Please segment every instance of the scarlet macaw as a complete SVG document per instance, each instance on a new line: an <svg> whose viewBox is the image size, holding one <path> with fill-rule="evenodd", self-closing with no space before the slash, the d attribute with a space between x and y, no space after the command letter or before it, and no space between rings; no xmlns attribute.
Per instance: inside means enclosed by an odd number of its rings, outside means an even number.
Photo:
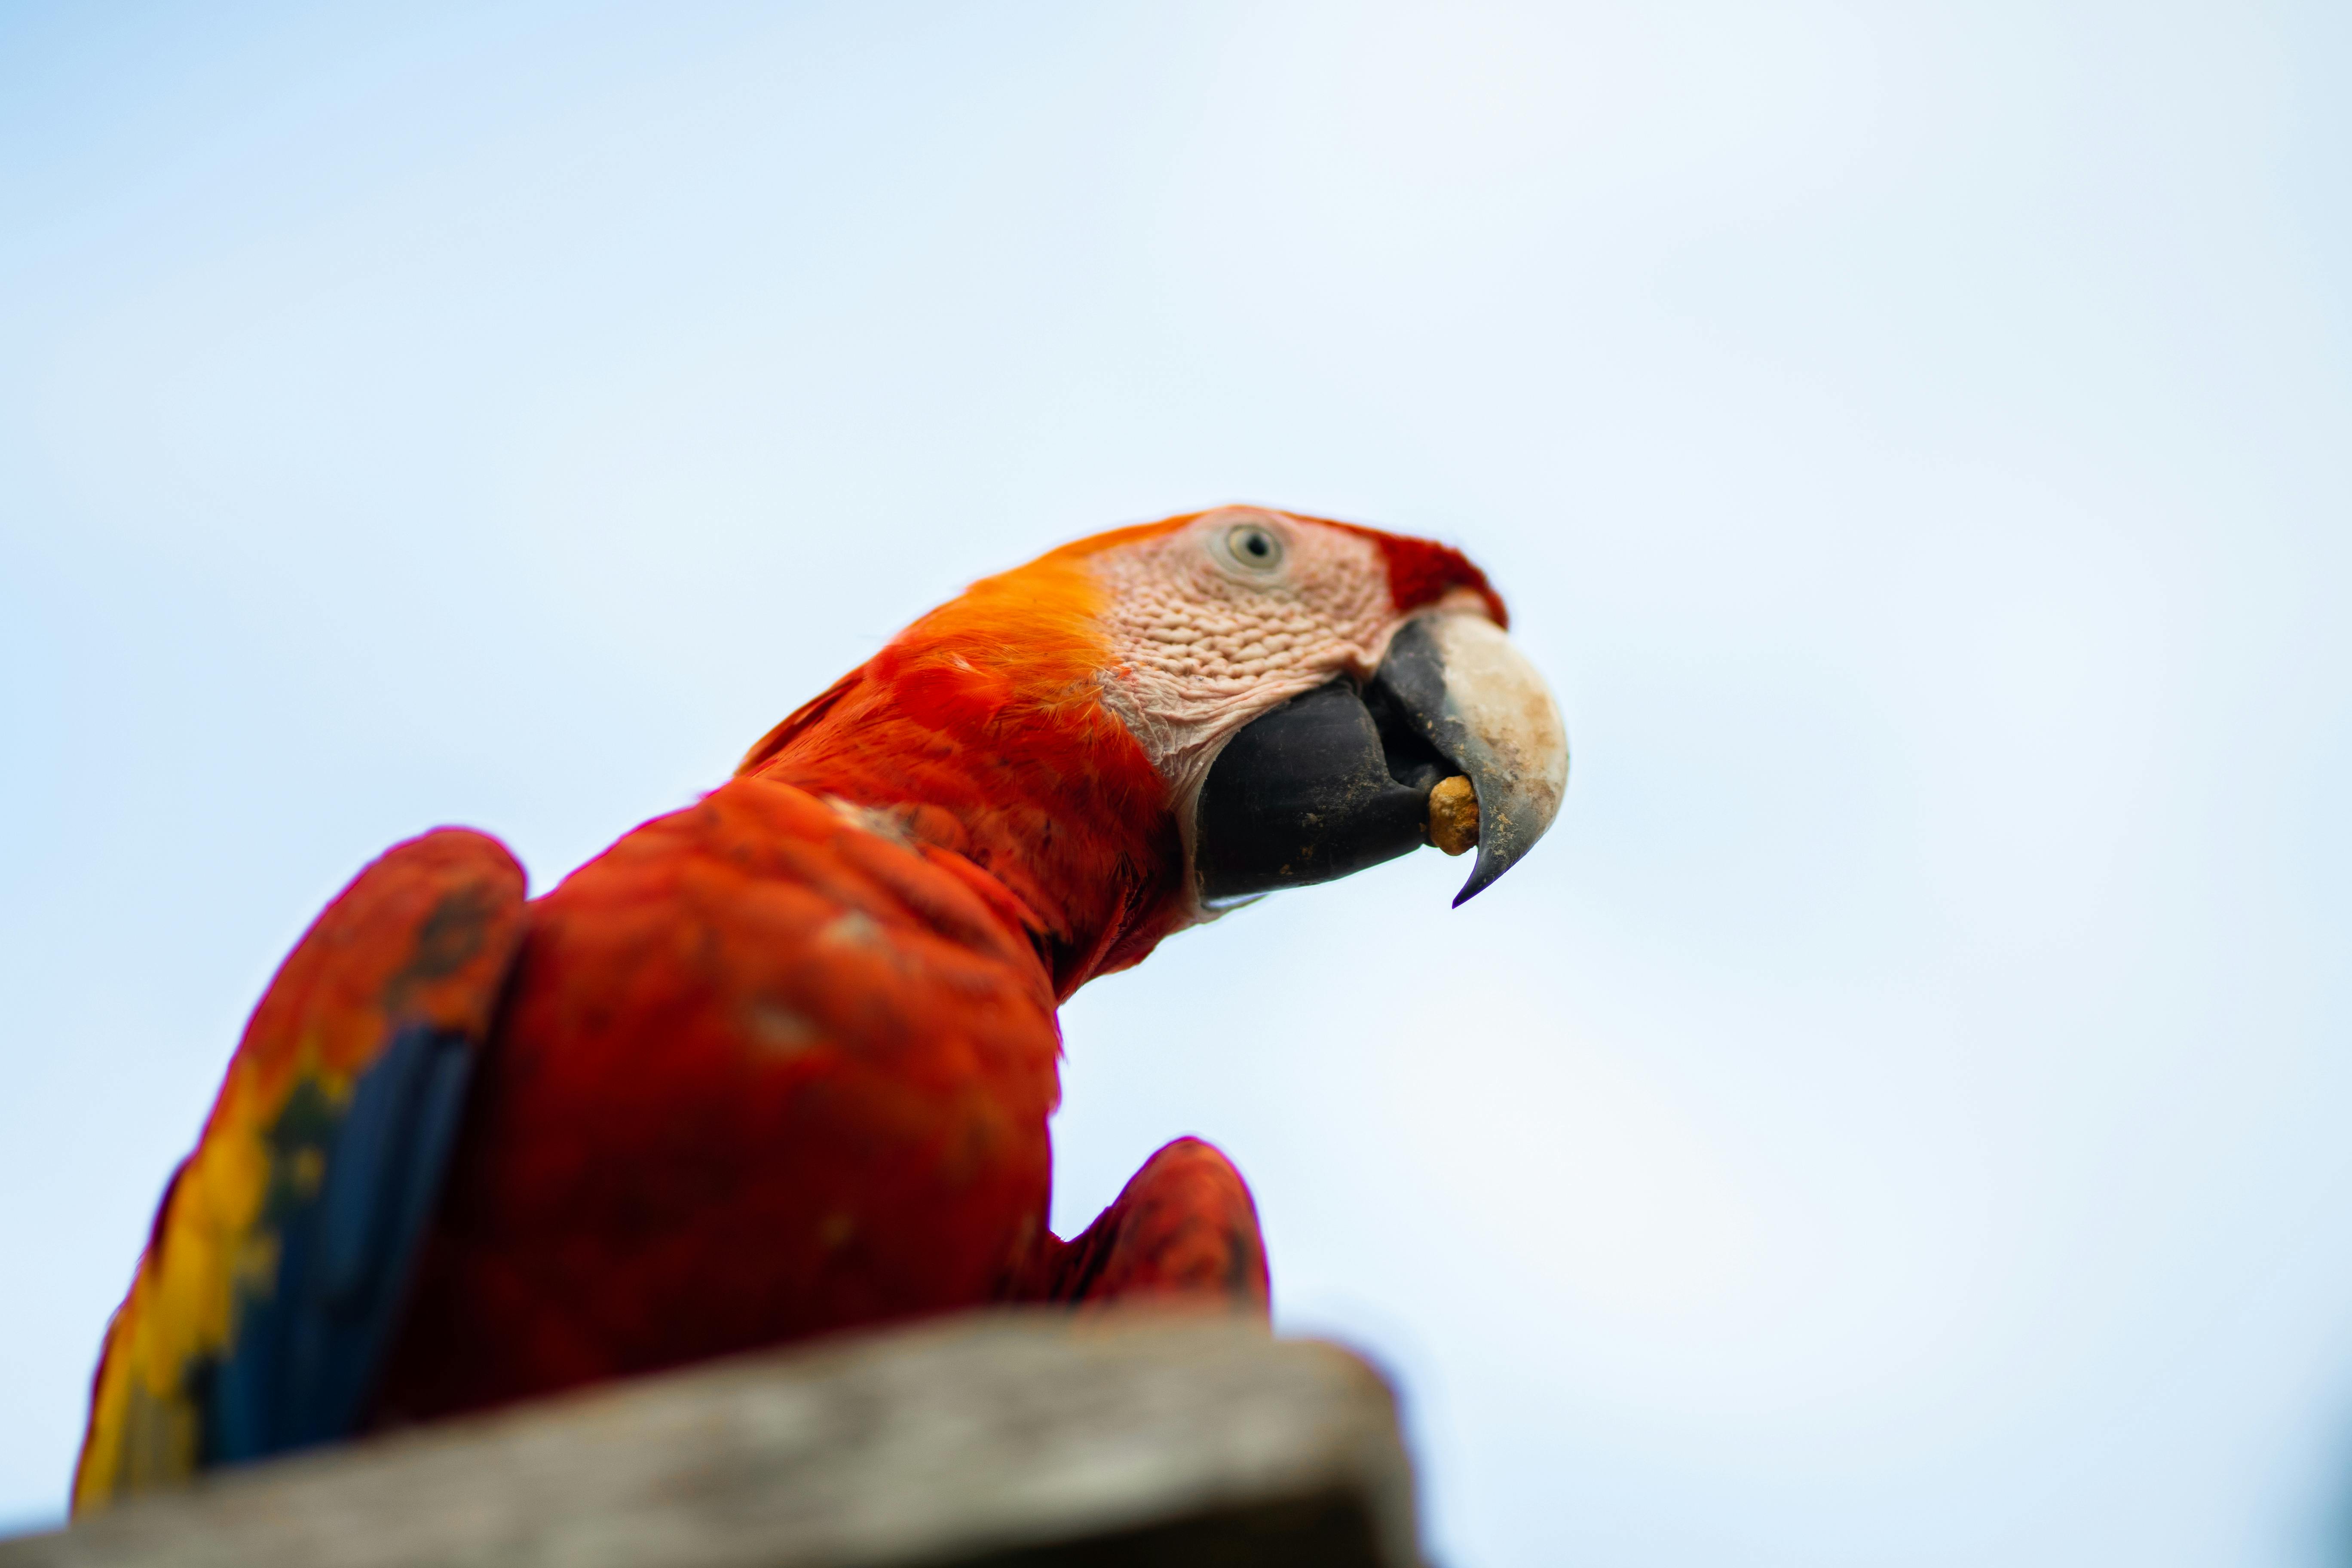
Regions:
<svg viewBox="0 0 2352 1568"><path fill-rule="evenodd" d="M1336 877L1465 830L1456 810L1433 825L1429 799L1475 801L1478 860L1456 903L1498 878L1549 826L1567 780L1566 738L1545 685L1504 637L1505 609L1477 568L1444 546L1295 514L1236 506L1106 532L971 586L778 725L698 804L643 824L536 900L508 850L483 834L444 827L396 847L359 874L299 942L253 1014L200 1139L166 1189L129 1295L109 1326L75 1489L76 1510L286 1449L849 1327L987 1304L1184 1297L1266 1312L1267 1274L1250 1193L1222 1153L1189 1138L1160 1151L1087 1232L1066 1243L1046 1229L1060 1000L1234 900Z"/></svg>

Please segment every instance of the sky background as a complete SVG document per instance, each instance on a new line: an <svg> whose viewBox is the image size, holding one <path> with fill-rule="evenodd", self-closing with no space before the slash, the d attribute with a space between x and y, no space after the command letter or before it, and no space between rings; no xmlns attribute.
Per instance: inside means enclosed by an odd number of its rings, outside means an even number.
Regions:
<svg viewBox="0 0 2352 1568"><path fill-rule="evenodd" d="M1445 1564L2315 1564L2352 1555L2352 9L2228 3L1658 4L89 5L0 2L0 1521L58 1517L98 1336L249 1007L319 905L386 844L443 821L501 834L543 889L634 822L691 800L778 718L966 581L1110 524L1247 499L1448 538L1490 569L1569 715L1576 770L1551 838L1496 889L1449 913L1461 866L1427 854L1190 932L1068 1005L1055 1218L1077 1226L1168 1137L1212 1137L1255 1185L1284 1326L1361 1345L1399 1380Z"/></svg>

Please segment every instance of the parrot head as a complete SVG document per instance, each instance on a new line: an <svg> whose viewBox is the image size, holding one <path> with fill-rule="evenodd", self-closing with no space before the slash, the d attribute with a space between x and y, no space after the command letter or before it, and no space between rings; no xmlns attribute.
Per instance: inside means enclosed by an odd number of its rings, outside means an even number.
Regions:
<svg viewBox="0 0 2352 1568"><path fill-rule="evenodd" d="M1507 637L1507 613L1480 570L1448 546L1260 506L1231 506L1099 533L981 583L923 618L760 742L739 771L814 790L861 821L970 858L1011 890L1051 953L1057 991L1139 960L1166 933L1264 892L1334 879L1428 844L1478 854L1456 905L1489 886L1530 849L1558 814L1569 769L1564 724L1543 679Z"/></svg>

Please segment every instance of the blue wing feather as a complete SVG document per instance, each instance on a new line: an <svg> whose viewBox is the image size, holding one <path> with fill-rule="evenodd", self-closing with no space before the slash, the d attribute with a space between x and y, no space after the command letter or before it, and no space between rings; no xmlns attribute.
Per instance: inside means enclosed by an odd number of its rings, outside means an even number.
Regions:
<svg viewBox="0 0 2352 1568"><path fill-rule="evenodd" d="M339 1115L315 1092L292 1096L271 1133L276 1175L268 1201L281 1248L273 1289L266 1295L242 1297L234 1350L208 1371L205 1463L233 1465L355 1433L379 1369L455 1144L472 1068L473 1054L464 1036L416 1024L401 1031L356 1082ZM299 1174L307 1166L320 1174L306 1184Z"/></svg>

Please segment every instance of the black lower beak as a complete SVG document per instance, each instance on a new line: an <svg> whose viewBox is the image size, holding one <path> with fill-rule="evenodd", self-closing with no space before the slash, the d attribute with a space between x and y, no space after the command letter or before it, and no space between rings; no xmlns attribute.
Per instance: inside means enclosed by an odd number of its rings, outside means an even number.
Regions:
<svg viewBox="0 0 2352 1568"><path fill-rule="evenodd" d="M1363 694L1342 678L1301 695L1248 724L1228 742L1203 783L1196 819L1195 864L1202 899L1212 903L1335 879L1407 853L1425 842L1428 794L1454 770L1404 722L1377 682Z"/></svg>

